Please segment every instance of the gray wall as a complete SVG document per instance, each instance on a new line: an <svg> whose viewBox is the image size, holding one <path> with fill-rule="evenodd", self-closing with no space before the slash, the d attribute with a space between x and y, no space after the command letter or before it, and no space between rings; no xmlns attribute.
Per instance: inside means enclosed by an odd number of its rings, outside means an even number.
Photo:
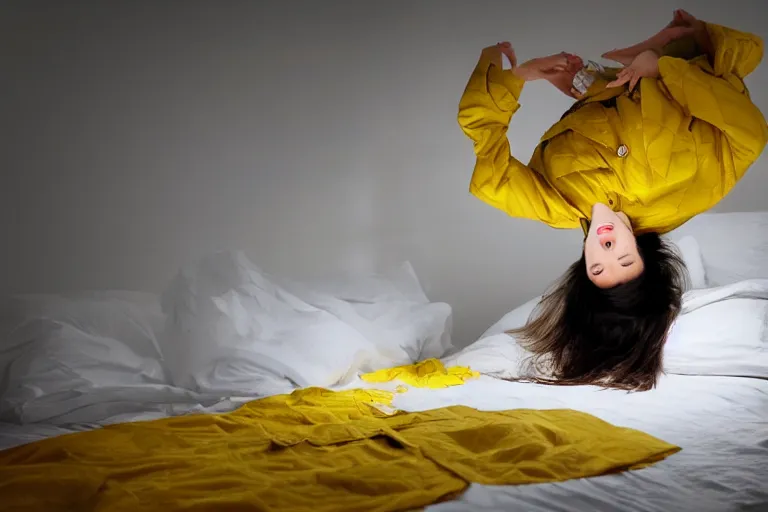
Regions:
<svg viewBox="0 0 768 512"><path fill-rule="evenodd" d="M621 8L621 2L592 0L524 2L498 1L212 1L4 2L0 12L2 132L2 291L50 291L91 288L161 289L179 265L211 249L242 248L263 268L292 276L313 275L345 268L362 269L405 259L412 261L431 297L454 305L457 343L469 342L504 313L538 293L579 254L580 233L554 230L533 222L512 219L475 199L466 191L473 164L472 146L456 125L457 102L482 47L509 39L522 59L568 49L587 58L646 37L670 20L674 6L688 9L699 17L768 36L765 0L719 2L646 0ZM510 131L513 153L526 161L540 136L571 102L544 82L528 84ZM765 209L768 180L765 156L719 207L721 211ZM768 113L768 62L748 80L755 102Z"/></svg>

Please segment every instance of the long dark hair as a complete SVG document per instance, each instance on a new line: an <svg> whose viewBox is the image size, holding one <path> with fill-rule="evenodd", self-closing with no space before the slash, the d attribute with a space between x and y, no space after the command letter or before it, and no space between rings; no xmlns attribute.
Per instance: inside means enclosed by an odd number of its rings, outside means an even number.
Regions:
<svg viewBox="0 0 768 512"><path fill-rule="evenodd" d="M609 289L601 289L592 283L587 274L584 254L575 262L539 303L525 326L507 332L534 355L526 361L528 368L521 373L527 377L516 380L562 385L597 385L602 387L641 391L653 388L662 372L662 354L668 331L681 308L682 296L689 279L683 261L657 233L647 233L636 237L639 253L644 263L644 272L636 279Z"/></svg>

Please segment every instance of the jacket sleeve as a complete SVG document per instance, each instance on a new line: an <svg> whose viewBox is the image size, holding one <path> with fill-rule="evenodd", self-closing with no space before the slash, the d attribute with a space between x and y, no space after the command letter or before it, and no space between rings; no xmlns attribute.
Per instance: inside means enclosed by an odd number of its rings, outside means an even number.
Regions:
<svg viewBox="0 0 768 512"><path fill-rule="evenodd" d="M714 74L720 77L733 74L738 79L743 80L757 68L762 61L764 50L764 44L762 39L755 35L742 32L712 23L706 23L706 28L713 48Z"/></svg>
<svg viewBox="0 0 768 512"><path fill-rule="evenodd" d="M712 45L711 66L701 59L691 61L670 57L659 58L659 77L674 100L683 108L687 115L710 124L722 132L727 141L736 179L740 178L761 154L768 140L768 129L764 116L751 100L743 79L757 67L763 56L763 42L759 37L716 25L706 24Z"/></svg>
<svg viewBox="0 0 768 512"><path fill-rule="evenodd" d="M458 121L462 131L474 142L474 151L477 158L470 184L470 192L486 203L505 212L510 216L540 221L557 228L578 228L579 223L573 209L557 191L537 172L511 156L507 132L512 115L519 109L518 100L525 82L511 71L502 69L502 55L499 49L492 47L484 51L470 78L459 103Z"/></svg>

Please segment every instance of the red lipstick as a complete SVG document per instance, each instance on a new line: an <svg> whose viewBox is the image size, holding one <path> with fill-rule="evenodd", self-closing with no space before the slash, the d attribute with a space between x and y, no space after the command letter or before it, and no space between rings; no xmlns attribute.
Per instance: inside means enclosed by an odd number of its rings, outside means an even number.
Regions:
<svg viewBox="0 0 768 512"><path fill-rule="evenodd" d="M612 231L613 229L613 225L609 224L605 225L602 225L597 228L596 233L597 235L601 235Z"/></svg>

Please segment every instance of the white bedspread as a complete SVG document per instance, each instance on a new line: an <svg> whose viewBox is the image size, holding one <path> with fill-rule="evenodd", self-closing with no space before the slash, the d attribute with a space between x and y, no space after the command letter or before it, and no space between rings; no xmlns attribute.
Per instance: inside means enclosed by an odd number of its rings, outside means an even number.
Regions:
<svg viewBox="0 0 768 512"><path fill-rule="evenodd" d="M502 510L583 512L622 511L727 511L768 509L768 399L768 380L734 377L672 375L663 377L658 388L648 392L630 394L587 387L553 387L502 381L485 376L461 386L439 390L412 389L395 397L395 405L404 410L415 411L460 404L484 410L499 410L521 408L571 408L588 412L614 424L639 429L682 447L682 451L650 468L608 476L557 483L522 486L491 486L473 485L459 499L429 507L434 511ZM173 405L155 406L153 411L113 416L104 422L143 420L187 412L210 412L231 410L248 397L205 404L195 403L191 395L186 403L180 399ZM65 433L92 428L97 425L69 425L65 428L42 424L32 425L0 424L0 449ZM375 387L359 380L344 387Z"/></svg>

